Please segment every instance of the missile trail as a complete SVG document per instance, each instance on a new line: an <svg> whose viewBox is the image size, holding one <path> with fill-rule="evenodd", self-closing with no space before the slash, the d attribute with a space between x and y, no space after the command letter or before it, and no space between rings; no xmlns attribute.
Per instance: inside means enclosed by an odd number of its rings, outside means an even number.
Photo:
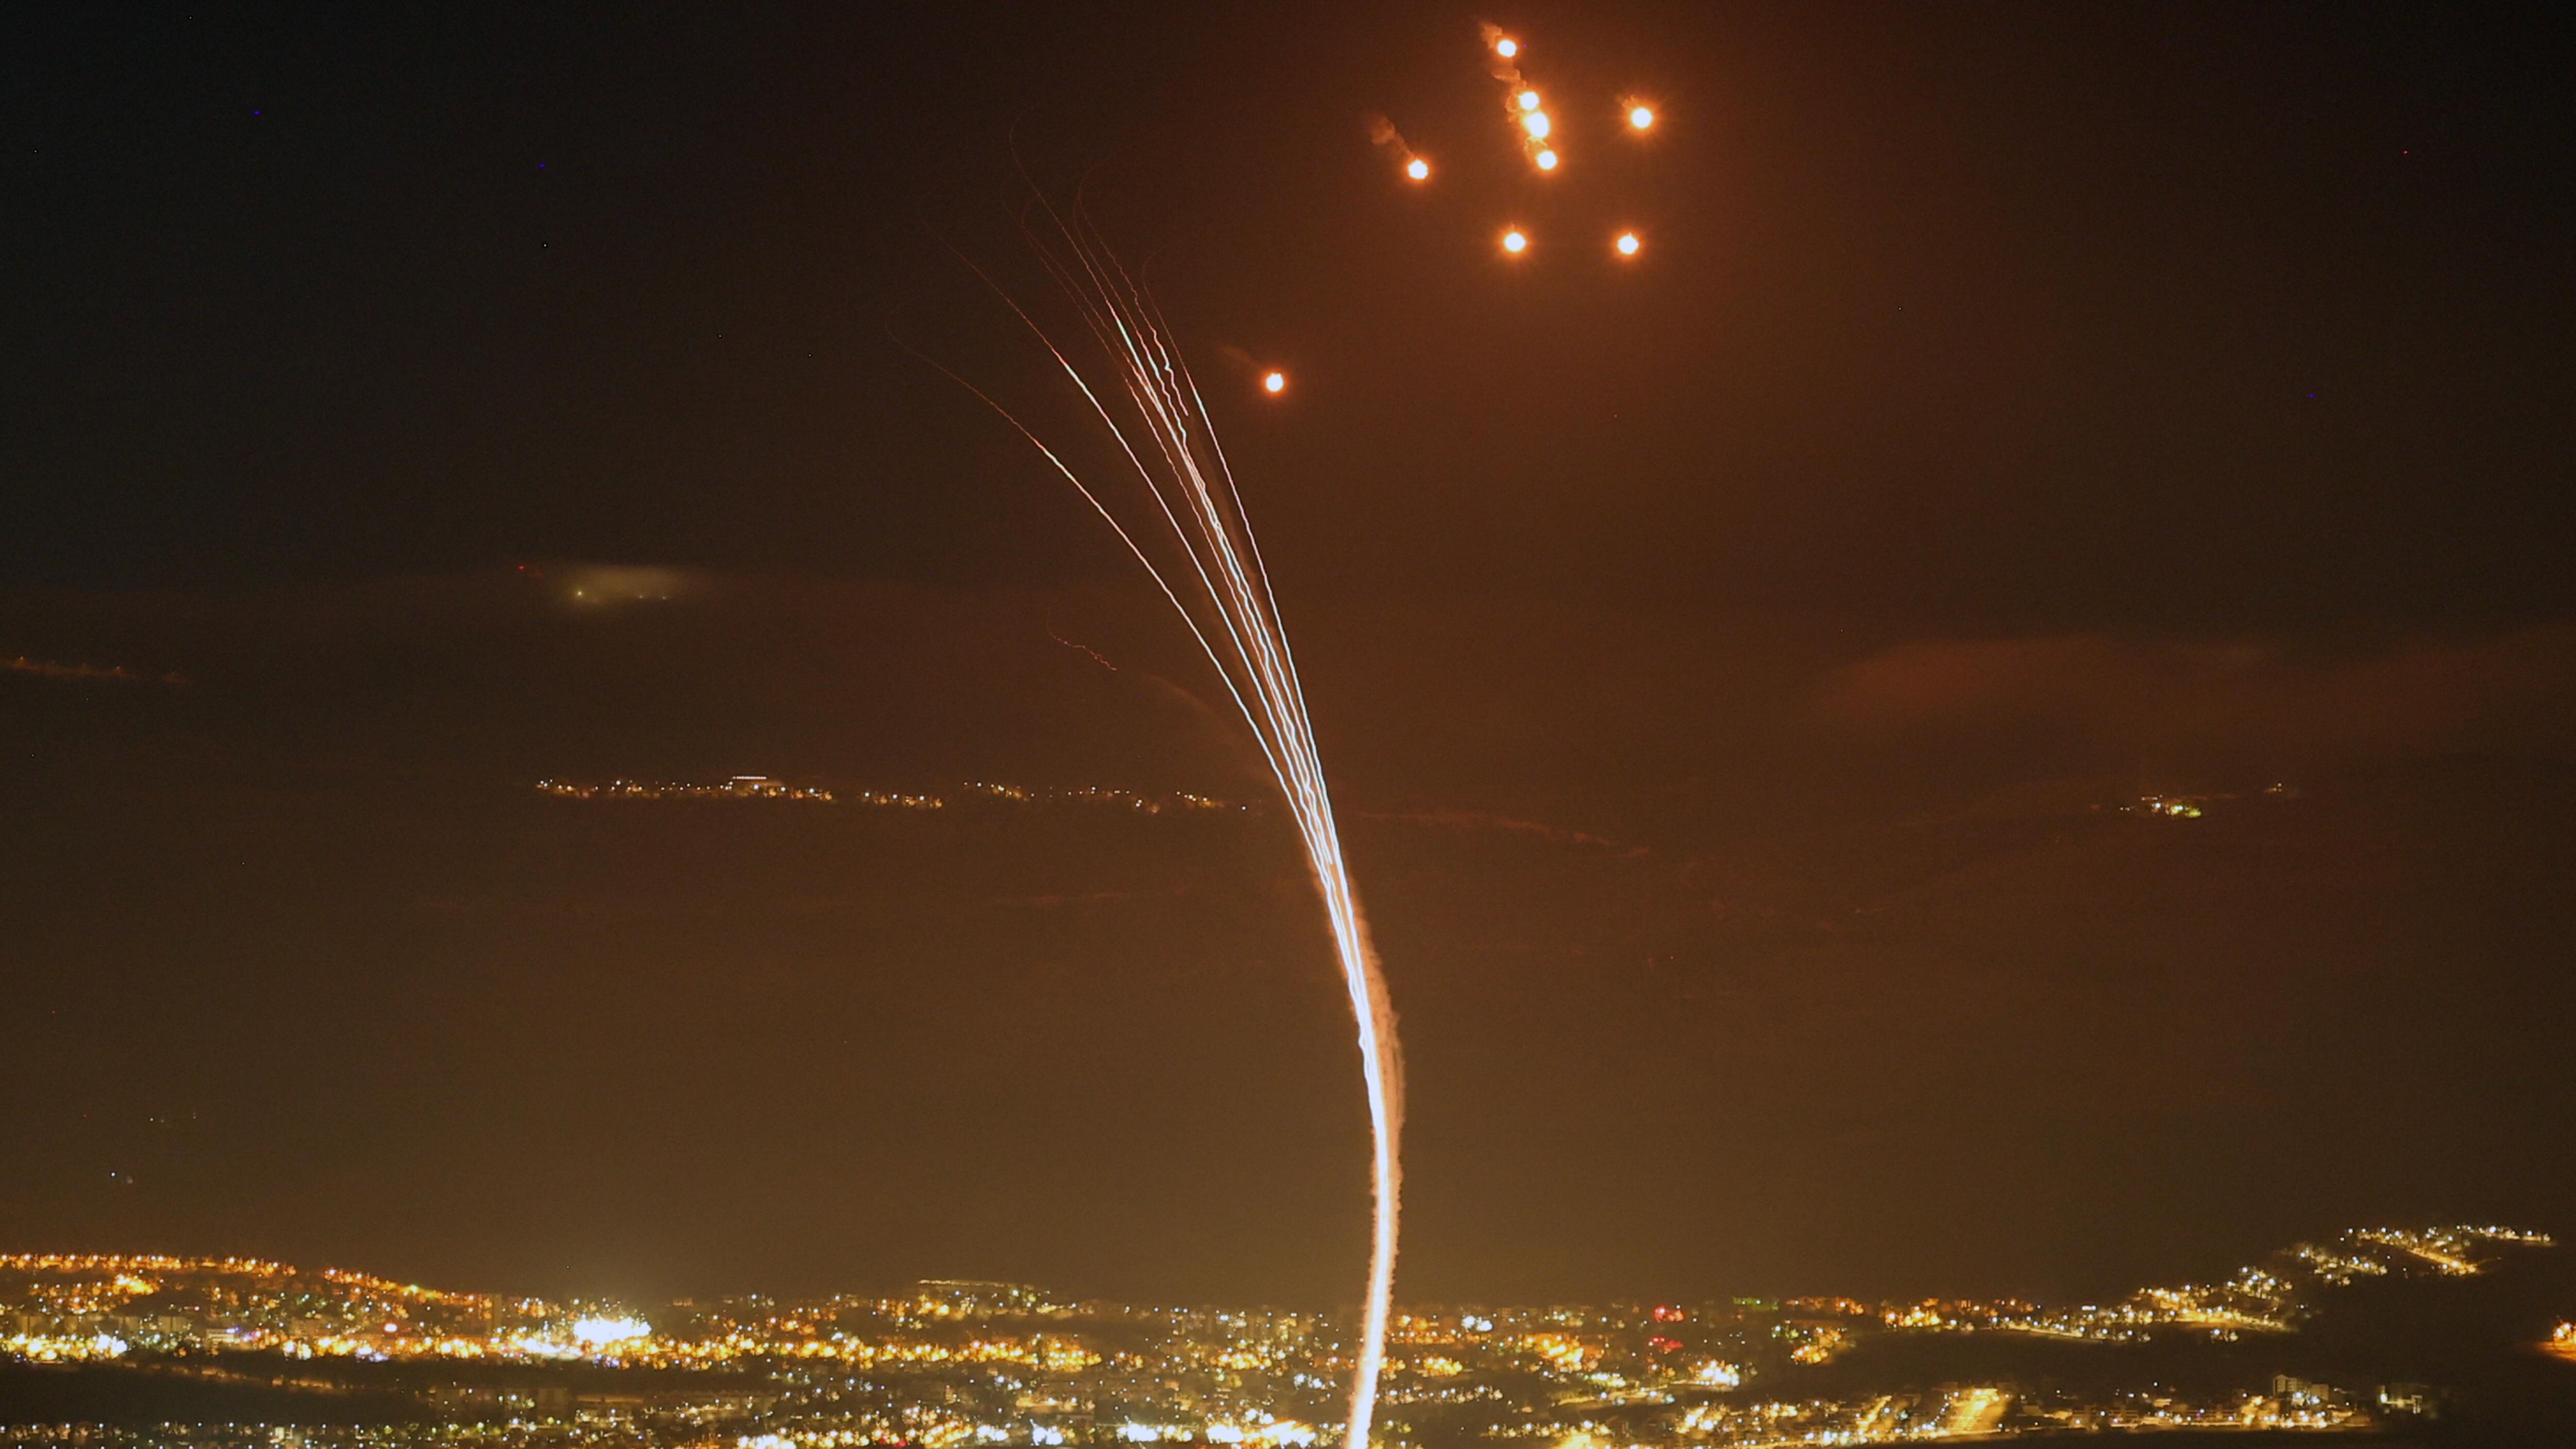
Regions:
<svg viewBox="0 0 2576 1449"><path fill-rule="evenodd" d="M944 367L940 369L992 407L1090 504L1145 569L1215 668L1250 730L1294 820L1325 912L1354 1017L1372 1132L1372 1234L1361 1338L1351 1388L1343 1449L1367 1449L1384 1355L1398 1228L1403 1080L1395 1018L1343 854L1326 779L1287 636L1248 518L1197 387L1155 303L1077 212L1069 217L1040 200L1044 222L1022 224L1034 257L1072 305L1102 356L1089 373L981 268L966 262L1043 345L1106 430L1126 464L1116 490L1086 478L989 394Z"/></svg>

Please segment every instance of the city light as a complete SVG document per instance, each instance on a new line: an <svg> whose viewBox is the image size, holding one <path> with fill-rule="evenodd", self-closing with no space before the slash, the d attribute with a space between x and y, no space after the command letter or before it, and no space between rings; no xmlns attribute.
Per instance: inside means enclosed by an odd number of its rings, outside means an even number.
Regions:
<svg viewBox="0 0 2576 1449"><path fill-rule="evenodd" d="M590 1346L605 1346L632 1342L648 1337L652 1331L649 1323L637 1318L613 1318L590 1317L577 1320L573 1325L573 1338L578 1343Z"/></svg>
<svg viewBox="0 0 2576 1449"><path fill-rule="evenodd" d="M237 1379L267 1354L280 1379L308 1361L519 1365L518 1374L654 1373L649 1412L621 1385L594 1405L581 1397L424 1399L424 1405L626 1432L660 1414L701 1437L617 1439L667 1449L686 1444L1025 1449L1107 1444L1312 1449L1325 1438L1312 1424L1348 1367L1349 1316L1270 1309L1189 1309L1063 1300L1029 1285L961 1280L926 1281L895 1295L697 1297L656 1309L441 1290L337 1269L305 1270L261 1259L50 1254L0 1256L0 1362L70 1365L144 1360L156 1375ZM1390 1322L1384 1398L1402 1417L1480 1415L1485 1441L1621 1449L1746 1449L2177 1429L2364 1430L2441 1412L2442 1391L2422 1384L2272 1375L2267 1385L2195 1393L2151 1383L2083 1390L1976 1381L1821 1398L1794 1376L1887 1338L2008 1334L2109 1345L2298 1335L2337 1288L2363 1279L2437 1282L2494 1271L2511 1253L2553 1246L2546 1234L2492 1226L2366 1227L2284 1249L2215 1283L2150 1286L2112 1303L2048 1308L2016 1300L1927 1299L1874 1303L1839 1297L1595 1306L1407 1308ZM2576 1358L2576 1322L2556 1321L2539 1348ZM448 1440L350 1438L329 1441L355 1449ZM1643 1437L1611 1416L1664 1416Z"/></svg>
<svg viewBox="0 0 2576 1449"><path fill-rule="evenodd" d="M1146 815L1210 812L1251 813L1247 804L1192 792L1140 792L1119 787L1090 785L1044 788L986 781L963 781L956 798L923 792L867 788L835 790L815 785L793 785L765 776L738 776L719 782L623 780L588 781L547 778L535 782L536 792L553 798L580 801L786 801L912 811L941 811L958 804L1048 805L1061 804L1100 806ZM1265 389L1275 394L1285 388L1284 374L1274 387L1265 380Z"/></svg>
<svg viewBox="0 0 2576 1449"><path fill-rule="evenodd" d="M652 781L613 779L602 783L548 779L539 780L535 787L541 794L579 800L608 799L649 800L694 799L778 800L808 802L831 802L835 797L832 791L818 787L793 785L765 776L735 776L721 782Z"/></svg>

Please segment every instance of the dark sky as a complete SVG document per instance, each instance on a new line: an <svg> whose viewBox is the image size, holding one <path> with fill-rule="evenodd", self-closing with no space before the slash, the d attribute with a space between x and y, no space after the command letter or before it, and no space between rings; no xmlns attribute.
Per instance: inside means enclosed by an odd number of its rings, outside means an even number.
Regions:
<svg viewBox="0 0 2576 1449"><path fill-rule="evenodd" d="M1770 7L1665 3L1500 12L1564 123L1568 166L1540 188L1518 168L1467 11L1432 7L493 7L13 11L0 38L0 881L0 1218L10 1247L250 1252L476 1287L645 1293L878 1288L920 1276L1003 1276L1128 1297L1346 1303L1363 1267L1366 1130L1344 1005L1283 816L1145 817L1075 806L915 815L838 805L570 803L536 795L539 777L786 775L848 792L1002 780L1263 797L1243 728L1117 545L1009 431L913 353L933 354L1069 432L1044 369L946 248L1010 269L1028 184L1083 203L1149 278L1210 387L1294 635L1413 1068L1404 1296L1480 1300L1801 1291L2086 1294L2221 1269L2297 1237L2384 1217L2574 1226L2576 931L2576 58L2557 34L2425 5ZM672 599L587 607L569 596L599 566L664 569ZM1416 191L1366 141L1378 110L1442 168ZM1664 110L1650 146L1614 135L1613 100L1633 89ZM2173 793L2208 797L2192 821L2119 808ZM1263 401L1239 358L1287 367L1290 394ZM1512 264L1492 244L1507 219L1538 243Z"/></svg>

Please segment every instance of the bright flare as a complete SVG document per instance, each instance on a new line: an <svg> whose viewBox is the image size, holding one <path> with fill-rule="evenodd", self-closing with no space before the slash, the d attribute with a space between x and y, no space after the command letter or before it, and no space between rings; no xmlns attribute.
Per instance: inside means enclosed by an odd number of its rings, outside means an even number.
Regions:
<svg viewBox="0 0 2576 1449"><path fill-rule="evenodd" d="M1536 111L1541 103L1541 98L1535 90L1525 89L1518 93L1515 99L1520 110L1527 111Z"/></svg>
<svg viewBox="0 0 2576 1449"><path fill-rule="evenodd" d="M1517 55L1519 48L1518 44L1515 40L1508 38L1501 38L1495 44L1496 54L1505 59L1511 59Z"/></svg>
<svg viewBox="0 0 2576 1449"><path fill-rule="evenodd" d="M1620 234L1614 243L1617 251L1624 256L1635 256L1641 248L1640 240L1632 231Z"/></svg>
<svg viewBox="0 0 2576 1449"><path fill-rule="evenodd" d="M1551 127L1550 119L1544 112L1532 111L1525 115L1522 122L1524 129L1532 139L1545 139L1549 134Z"/></svg>
<svg viewBox="0 0 2576 1449"><path fill-rule="evenodd" d="M1506 230L1500 242L1506 252L1517 255L1525 250L1528 244L1528 239L1524 233L1516 228Z"/></svg>
<svg viewBox="0 0 2576 1449"><path fill-rule="evenodd" d="M573 1336L577 1342L592 1345L607 1345L640 1339L651 1335L650 1324L640 1319L626 1318L587 1317L573 1324Z"/></svg>
<svg viewBox="0 0 2576 1449"><path fill-rule="evenodd" d="M1555 169L1559 161L1557 153L1552 150L1540 150L1534 158L1535 164L1543 171Z"/></svg>
<svg viewBox="0 0 2576 1449"><path fill-rule="evenodd" d="M1642 131L1651 128L1656 118L1654 111L1646 105L1636 105L1628 112L1628 120L1633 129Z"/></svg>
<svg viewBox="0 0 2576 1449"><path fill-rule="evenodd" d="M1408 177L1417 182L1426 180L1430 173L1430 168L1425 160L1417 157L1406 164L1405 171Z"/></svg>
<svg viewBox="0 0 2576 1449"><path fill-rule="evenodd" d="M1266 373L1262 379L1262 386L1265 392L1275 395L1282 393L1286 385L1286 380L1283 373L1275 370Z"/></svg>

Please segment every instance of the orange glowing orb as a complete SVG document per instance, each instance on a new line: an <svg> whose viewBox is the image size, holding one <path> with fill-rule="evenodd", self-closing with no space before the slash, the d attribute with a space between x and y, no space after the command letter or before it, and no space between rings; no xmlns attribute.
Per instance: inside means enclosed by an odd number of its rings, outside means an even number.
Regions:
<svg viewBox="0 0 2576 1449"><path fill-rule="evenodd" d="M1517 94L1515 100L1520 110L1527 111L1534 111L1541 105L1541 98L1535 90L1524 89Z"/></svg>
<svg viewBox="0 0 2576 1449"><path fill-rule="evenodd" d="M1407 176L1415 181L1422 181L1427 179L1430 173L1430 168L1424 159L1416 158L1407 163L1405 170Z"/></svg>
<svg viewBox="0 0 2576 1449"><path fill-rule="evenodd" d="M1502 236L1501 244L1505 252L1516 255L1522 253L1528 246L1528 238L1518 227L1507 230Z"/></svg>
<svg viewBox="0 0 2576 1449"><path fill-rule="evenodd" d="M1525 115L1522 122L1524 128L1532 139L1546 139L1551 129L1550 119L1544 112L1532 111Z"/></svg>
<svg viewBox="0 0 2576 1449"><path fill-rule="evenodd" d="M1624 256L1635 256L1639 251L1642 243L1634 232L1624 232L1617 237L1614 244L1617 251Z"/></svg>
<svg viewBox="0 0 2576 1449"><path fill-rule="evenodd" d="M1559 159L1557 153L1552 150L1540 150L1534 158L1535 163L1542 171L1553 170L1558 165Z"/></svg>
<svg viewBox="0 0 2576 1449"><path fill-rule="evenodd" d="M1500 38L1495 45L1496 54L1505 59L1510 59L1516 56L1519 48L1518 44L1515 40L1508 38Z"/></svg>
<svg viewBox="0 0 2576 1449"><path fill-rule="evenodd" d="M1265 392L1274 395L1283 393L1287 382L1283 372L1274 370L1264 374L1261 384Z"/></svg>
<svg viewBox="0 0 2576 1449"><path fill-rule="evenodd" d="M1656 115L1650 107L1643 105L1636 105L1628 112L1628 120L1633 129L1642 131L1650 128L1655 123Z"/></svg>

